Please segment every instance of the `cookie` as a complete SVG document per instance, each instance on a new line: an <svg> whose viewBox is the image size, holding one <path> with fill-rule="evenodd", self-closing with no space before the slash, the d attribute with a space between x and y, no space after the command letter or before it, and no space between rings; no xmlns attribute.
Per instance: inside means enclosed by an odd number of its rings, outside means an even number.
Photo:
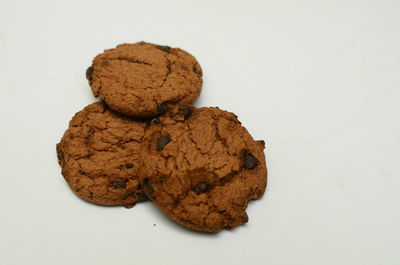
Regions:
<svg viewBox="0 0 400 265"><path fill-rule="evenodd" d="M246 210L248 202L262 197L266 189L267 177L267 171L264 151L265 145L264 141L255 141L233 113L214 108L202 108L196 109L191 106L177 106L165 115L154 119L146 132L141 146L140 159L140 179L145 194L162 210L174 220L192 229L210 232L217 232L225 228L230 229L248 221Z"/></svg>
<svg viewBox="0 0 400 265"><path fill-rule="evenodd" d="M113 49L106 50L94 58L92 65L85 72L94 96L103 99L112 110L128 115L138 117L153 117L165 111L165 104L190 103L194 102L201 92L202 84L202 71L200 65L192 55L178 48L171 48L167 46L161 46L143 42L132 44L122 44Z"/></svg>
<svg viewBox="0 0 400 265"><path fill-rule="evenodd" d="M74 193L84 200L101 205L120 205L131 207L137 202L147 199L142 190L138 179L139 157L140 144L145 131L146 123L116 113L109 109L104 103L99 102L87 106L73 117L61 141L57 146L58 161L62 168L62 174Z"/></svg>

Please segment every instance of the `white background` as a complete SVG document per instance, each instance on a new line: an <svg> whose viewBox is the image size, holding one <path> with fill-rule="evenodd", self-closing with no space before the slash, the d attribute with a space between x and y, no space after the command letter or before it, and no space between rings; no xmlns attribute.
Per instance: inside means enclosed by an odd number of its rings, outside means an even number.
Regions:
<svg viewBox="0 0 400 265"><path fill-rule="evenodd" d="M0 264L218 264L320 264L400 265L400 1L339 1L106 1L0 1ZM143 40L182 48L193 54L200 62L204 73L204 88L196 106L216 106L234 112L255 138L265 140L269 182L264 198L248 205L249 223L233 230L214 234L192 232L172 222L150 203L142 203L131 209L94 206L81 200L70 191L60 172L56 157L55 147L75 112L95 101L85 78L85 71L95 55L122 42L136 42Z"/></svg>

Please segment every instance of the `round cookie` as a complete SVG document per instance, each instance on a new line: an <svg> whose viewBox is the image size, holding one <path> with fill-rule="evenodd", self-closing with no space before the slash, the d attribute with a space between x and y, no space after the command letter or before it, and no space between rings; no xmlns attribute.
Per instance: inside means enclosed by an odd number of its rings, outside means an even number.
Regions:
<svg viewBox="0 0 400 265"><path fill-rule="evenodd" d="M113 49L106 50L94 58L92 66L87 69L86 75L92 90L94 96L103 99L112 110L131 116L146 118L153 117L164 112L166 104L191 103L199 96L202 86L202 71L200 66L196 59L188 53L178 48L171 48L167 46L161 46L143 42L132 44L122 44Z"/></svg>
<svg viewBox="0 0 400 265"><path fill-rule="evenodd" d="M137 202L147 199L140 186L138 178L139 156L140 145L145 131L146 123L120 115L112 111L103 103L99 102L87 106L73 117L61 141L57 146L58 161L62 168L62 174L74 193L84 200L101 205L122 205L126 207L132 207Z"/></svg>
<svg viewBox="0 0 400 265"><path fill-rule="evenodd" d="M191 106L176 106L172 111L163 116L154 119L146 132L142 142L140 156L140 179L144 192L158 207L174 220L192 229L210 232L217 232L225 228L233 228L248 221L246 210L248 202L262 197L266 189L267 177L267 171L264 152L265 145L264 141L255 141L234 114L215 108L202 108L196 109Z"/></svg>

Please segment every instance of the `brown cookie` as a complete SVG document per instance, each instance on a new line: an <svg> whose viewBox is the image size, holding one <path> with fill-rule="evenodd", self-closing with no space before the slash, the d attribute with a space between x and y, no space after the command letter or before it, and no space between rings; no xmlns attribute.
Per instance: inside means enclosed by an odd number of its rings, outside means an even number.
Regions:
<svg viewBox="0 0 400 265"><path fill-rule="evenodd" d="M73 117L61 141L57 146L57 152L59 163L62 168L62 174L75 194L83 199L96 204L105 205L122 205L130 208L137 202L147 199L138 183L139 149L147 123L123 116L112 111L103 103L99 102L87 106Z"/></svg>
<svg viewBox="0 0 400 265"><path fill-rule="evenodd" d="M174 220L192 229L211 232L216 232L226 228L233 228L248 221L246 208L249 201L262 197L265 191L267 180L267 171L264 153L265 141L255 141L234 114L215 108L204 108L196 109L190 106L176 106L172 111L153 120L143 139L140 155L140 179L145 193L155 204Z"/></svg>
<svg viewBox="0 0 400 265"><path fill-rule="evenodd" d="M167 46L161 46L143 42L132 44L122 44L113 49L106 50L94 58L92 66L87 69L86 76L89 81L94 96L103 99L111 109L124 114L137 117L153 117L162 112L165 104L188 103L194 102L201 92L202 82L202 71L199 64L193 56L186 52L178 48L171 48Z"/></svg>

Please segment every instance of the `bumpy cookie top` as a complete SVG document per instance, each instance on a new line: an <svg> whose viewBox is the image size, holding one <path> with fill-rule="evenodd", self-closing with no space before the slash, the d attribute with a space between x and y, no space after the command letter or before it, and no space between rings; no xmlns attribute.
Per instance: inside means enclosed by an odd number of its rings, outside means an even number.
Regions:
<svg viewBox="0 0 400 265"><path fill-rule="evenodd" d="M146 132L141 146L140 169L140 178L144 191L151 200L168 215L179 223L196 230L216 232L224 228L232 228L248 221L246 208L249 200L261 198L264 193L267 181L267 172L264 151L264 141L255 141L238 120L234 114L215 108L204 108L196 109L190 106L177 106L169 113L153 120L150 127Z"/></svg>
<svg viewBox="0 0 400 265"><path fill-rule="evenodd" d="M147 123L119 115L107 108L105 104L99 102L87 106L73 117L61 141L57 146L58 159L62 169L62 173L72 190L83 199L100 205L123 205L127 207L132 206L138 201L146 199L140 187L137 176L139 163L139 149Z"/></svg>
<svg viewBox="0 0 400 265"><path fill-rule="evenodd" d="M155 117L158 113L163 104L172 103L191 103L200 95L202 84L202 71L199 64L193 56L186 52L178 48L171 48L167 46L160 46L143 42L133 44L122 44L113 49L107 50L95 57L92 66L87 69L86 76L89 81L94 96L102 98L111 109L124 114L137 117Z"/></svg>

